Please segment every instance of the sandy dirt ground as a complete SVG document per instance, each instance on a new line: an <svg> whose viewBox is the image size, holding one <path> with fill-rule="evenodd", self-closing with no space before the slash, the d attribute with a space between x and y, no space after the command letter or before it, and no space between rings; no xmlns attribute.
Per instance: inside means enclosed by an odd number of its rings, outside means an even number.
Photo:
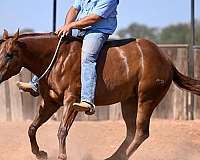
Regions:
<svg viewBox="0 0 200 160"><path fill-rule="evenodd" d="M200 121L179 121L157 120L152 120L151 125L150 138L146 141L143 144L134 155L131 159L132 160L200 160ZM68 154L68 160L102 160L112 155L117 148L121 143L125 135L125 130L124 123L121 121L114 122L110 121L105 121L101 122L76 122L72 127L67 140ZM31 152L27 132L28 127L31 122L0 122L0 160L37 160ZM57 131L59 123L51 121L41 127L41 128L38 132L38 141L41 148L48 152L49 156L49 160L56 160L58 151Z"/></svg>

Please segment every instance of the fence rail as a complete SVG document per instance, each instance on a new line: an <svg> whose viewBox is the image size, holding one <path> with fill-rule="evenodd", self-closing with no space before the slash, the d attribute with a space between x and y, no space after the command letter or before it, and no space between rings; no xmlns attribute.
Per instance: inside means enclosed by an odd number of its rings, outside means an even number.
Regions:
<svg viewBox="0 0 200 160"><path fill-rule="evenodd" d="M29 119L33 119L34 116L37 109L38 103L40 100L40 98L35 98L31 97L28 93L24 93L20 92L16 86L16 81L28 81L31 79L32 75L28 70L24 69L18 75L5 82L0 85L0 94L1 98L0 105L0 121L10 120L14 121L19 120L19 121ZM186 92L179 89L173 84L172 84L167 94L155 110L153 116L155 118L180 119L186 119L189 111L188 105L189 101L188 96ZM170 56L173 62L180 72L188 76L188 63L189 45L181 44L175 45L171 44L159 45L159 46L164 52ZM97 110L94 116L87 116L83 114L78 114L77 120L117 120L122 118L121 112L120 103L109 106L105 106L97 107ZM194 49L195 52L194 57L194 71L195 75L193 76L197 79L200 79L200 46L195 46ZM195 96L194 113L194 118L199 120L200 116L200 97ZM62 107L57 113L56 117L60 117L62 111Z"/></svg>
<svg viewBox="0 0 200 160"><path fill-rule="evenodd" d="M193 49L200 49L200 46L195 45L194 47L193 45Z"/></svg>

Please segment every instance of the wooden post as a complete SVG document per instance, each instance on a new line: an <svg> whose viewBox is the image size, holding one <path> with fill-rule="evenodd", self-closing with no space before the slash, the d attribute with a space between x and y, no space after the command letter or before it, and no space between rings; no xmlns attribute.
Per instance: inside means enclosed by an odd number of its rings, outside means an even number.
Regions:
<svg viewBox="0 0 200 160"><path fill-rule="evenodd" d="M6 94L6 89L5 84L6 86L5 82L1 84L0 87L0 98L1 96L0 105L0 121L6 121L7 119L7 115L6 100L6 96L5 92Z"/></svg>
<svg viewBox="0 0 200 160"><path fill-rule="evenodd" d="M194 70L195 76L194 74L195 79L196 79L200 80L200 46L194 46L194 58L195 56L194 61ZM194 119L200 119L200 97L195 95L194 111Z"/></svg>
<svg viewBox="0 0 200 160"><path fill-rule="evenodd" d="M12 121L18 120L16 121L21 121L23 120L22 105L22 97L20 92L19 91L19 90L16 85L16 82L20 80L19 75L17 75L15 76L10 79L9 80L10 96L10 103L11 113Z"/></svg>
<svg viewBox="0 0 200 160"><path fill-rule="evenodd" d="M33 101L33 97L28 93L22 92L21 94L22 102L23 106L22 104L23 119L25 120L28 119L32 119L34 115ZM23 68L19 75L20 81L25 82L27 82L31 80L32 76L31 77L31 72L24 68Z"/></svg>
<svg viewBox="0 0 200 160"><path fill-rule="evenodd" d="M192 79L194 76L194 53L193 46L192 44L189 48L188 61L188 74ZM188 114L188 120L194 120L194 95L190 93L188 93L188 108L187 106Z"/></svg>
<svg viewBox="0 0 200 160"><path fill-rule="evenodd" d="M119 103L115 103L117 104L110 105L109 109L110 107L109 112L109 119L112 120L118 120L122 118L121 108L121 104Z"/></svg>
<svg viewBox="0 0 200 160"><path fill-rule="evenodd" d="M185 117L185 110L186 106L187 106L185 102L186 102L186 97L187 95L185 91L181 90L176 87L174 91L174 105L173 103L174 109L173 108L174 115L174 119L181 120L187 119L187 117ZM188 70L187 63L188 48L177 48L177 54L175 62L175 66L177 67L180 72L186 75L187 75Z"/></svg>
<svg viewBox="0 0 200 160"><path fill-rule="evenodd" d="M188 57L188 73L190 77L194 77L194 52L193 47L195 44L195 0L191 0L191 45ZM189 100L188 103L189 101L188 108L188 118L189 120L193 120L194 118L194 95L190 93L187 95L189 95L188 100Z"/></svg>
<svg viewBox="0 0 200 160"><path fill-rule="evenodd" d="M109 106L102 106L98 107L99 109L97 113L97 120L108 120L109 118Z"/></svg>

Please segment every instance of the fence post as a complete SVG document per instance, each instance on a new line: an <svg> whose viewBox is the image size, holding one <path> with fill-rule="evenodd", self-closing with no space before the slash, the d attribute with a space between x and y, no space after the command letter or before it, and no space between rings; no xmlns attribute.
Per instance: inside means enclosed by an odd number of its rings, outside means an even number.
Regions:
<svg viewBox="0 0 200 160"><path fill-rule="evenodd" d="M200 58L200 46L195 46L193 47L194 51L194 75L195 79L196 79L200 80L200 60L199 62ZM199 119L200 117L200 97L195 95L194 111L194 119Z"/></svg>
<svg viewBox="0 0 200 160"><path fill-rule="evenodd" d="M189 51L188 60L189 58L188 64L188 68L189 76L193 78L194 76L194 51L193 47L195 44L195 0L191 0L191 46L189 47ZM189 100L188 103L189 101L188 108L188 116L189 120L193 120L194 118L194 95L190 93L187 95L189 95L188 100Z"/></svg>
<svg viewBox="0 0 200 160"><path fill-rule="evenodd" d="M7 119L7 114L6 99L6 93L5 95L6 91L6 87L5 84L6 86L5 82L1 84L0 87L0 98L1 96L0 105L0 121L6 121Z"/></svg>
<svg viewBox="0 0 200 160"><path fill-rule="evenodd" d="M192 79L194 76L194 55L192 46L189 47L188 56L188 74ZM194 95L190 93L188 93L188 109L187 107L188 113L188 120L193 120L194 118Z"/></svg>
<svg viewBox="0 0 200 160"><path fill-rule="evenodd" d="M22 102L22 97L20 92L19 91L19 90L16 85L16 82L20 80L19 77L19 75L17 75L15 76L10 79L9 80L10 97L10 103L11 113L12 121L18 120L16 121L21 121L23 120L22 105L23 105Z"/></svg>

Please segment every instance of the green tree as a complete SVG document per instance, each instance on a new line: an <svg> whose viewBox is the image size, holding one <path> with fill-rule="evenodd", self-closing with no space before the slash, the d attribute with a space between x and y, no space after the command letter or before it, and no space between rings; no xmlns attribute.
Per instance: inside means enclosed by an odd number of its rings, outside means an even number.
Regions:
<svg viewBox="0 0 200 160"><path fill-rule="evenodd" d="M179 43L179 44L181 43L186 44L190 43L191 39L190 36L191 38L190 31L190 26L188 24L180 23L181 24L171 25L166 27L161 30L159 43L171 43L175 44Z"/></svg>
<svg viewBox="0 0 200 160"><path fill-rule="evenodd" d="M20 33L30 33L34 32L34 30L29 28L25 28L25 29L20 30Z"/></svg>
<svg viewBox="0 0 200 160"><path fill-rule="evenodd" d="M125 38L134 37L141 38L145 38L154 41L158 43L171 44L187 44L191 43L191 31L190 24L188 23L181 23L167 26L161 29L149 27L145 25L134 23L132 24L126 28L119 31L118 34L120 37ZM196 21L196 44L199 45L200 45L200 21Z"/></svg>
<svg viewBox="0 0 200 160"><path fill-rule="evenodd" d="M132 24L127 28L121 30L117 33L120 37L125 38L135 37L138 38L144 38L149 39L154 41L158 41L158 29L156 28L152 28L142 24L134 23Z"/></svg>
<svg viewBox="0 0 200 160"><path fill-rule="evenodd" d="M196 26L196 44L199 45L200 45L200 21L197 21Z"/></svg>

